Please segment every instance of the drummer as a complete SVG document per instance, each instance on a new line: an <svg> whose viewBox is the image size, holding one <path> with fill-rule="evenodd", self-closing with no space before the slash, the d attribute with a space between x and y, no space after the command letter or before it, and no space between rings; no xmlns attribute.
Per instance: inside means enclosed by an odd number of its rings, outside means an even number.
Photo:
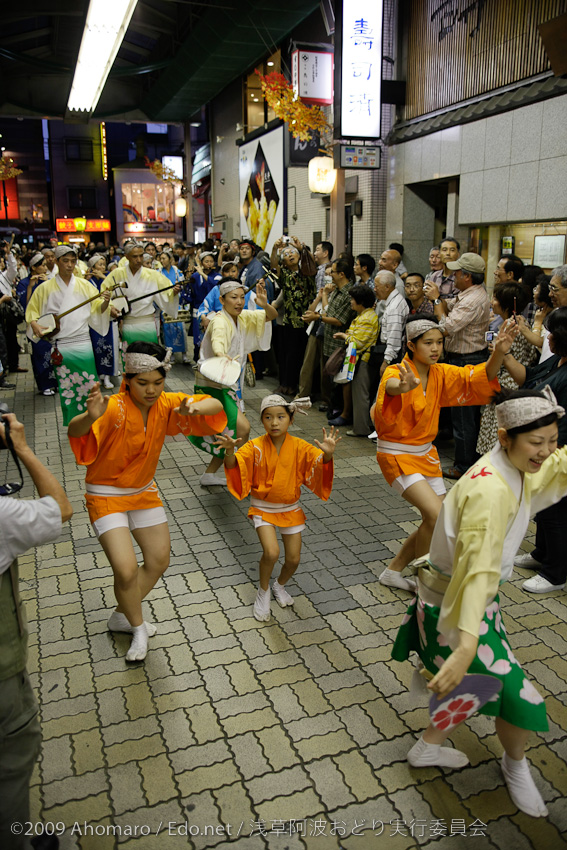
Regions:
<svg viewBox="0 0 567 850"><path fill-rule="evenodd" d="M250 425L242 411L242 403L237 394L242 376L233 379L234 383L229 386L202 374L201 367L210 375L221 378L226 362L223 358L237 359L241 366L249 353L258 350L268 350L271 340L271 321L277 317L277 310L268 303L266 289L263 279L256 284L256 310L244 309L245 290L241 283L229 280L220 286L220 301L223 309L211 319L201 345L200 356L197 367L194 392L202 392L220 400L227 417L227 427L223 433L239 440L241 446L248 440ZM226 485L225 471L219 472L224 460L224 450L213 443L212 438L191 436L190 441L198 448L212 456L209 465L200 479L201 486Z"/></svg>

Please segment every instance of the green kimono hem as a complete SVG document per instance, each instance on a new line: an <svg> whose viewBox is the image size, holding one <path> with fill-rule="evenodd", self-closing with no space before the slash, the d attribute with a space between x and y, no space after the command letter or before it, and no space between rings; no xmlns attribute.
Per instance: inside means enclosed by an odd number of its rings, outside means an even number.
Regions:
<svg viewBox="0 0 567 850"><path fill-rule="evenodd" d="M529 680L510 648L501 615L498 595L495 600L488 606L480 625L477 653L467 672L473 674L493 675L503 682L503 688L496 698L479 709L478 713L501 718L507 722L522 729L539 732L549 731L544 699ZM427 603L416 596L410 604L398 632L392 651L392 657L398 661L407 660L411 651L416 651L424 665L432 674L436 674L452 651L445 638L437 630L440 608Z"/></svg>
<svg viewBox="0 0 567 850"><path fill-rule="evenodd" d="M227 425L222 433L236 439L236 432L237 418L239 409L237 396L235 391L231 388L222 388L200 385L196 383L194 386L194 394L206 394L220 401L222 405L227 418ZM222 448L214 444L212 440L216 440L216 435L210 436L195 436L193 435L188 437L189 441L197 448L204 452L216 457L224 458L225 452Z"/></svg>

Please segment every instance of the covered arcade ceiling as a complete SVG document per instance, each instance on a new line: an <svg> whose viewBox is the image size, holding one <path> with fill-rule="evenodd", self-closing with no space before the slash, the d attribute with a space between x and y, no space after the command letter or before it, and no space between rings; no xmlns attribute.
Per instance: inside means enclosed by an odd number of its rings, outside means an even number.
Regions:
<svg viewBox="0 0 567 850"><path fill-rule="evenodd" d="M271 0L139 0L137 6L98 104L92 117L99 120L173 122L182 122L188 119L232 81L277 47L278 43L319 6L319 0L288 0L282 5ZM0 116L68 118L67 103L88 9L88 0L28 0L20 6L16 2L3 9L0 49Z"/></svg>

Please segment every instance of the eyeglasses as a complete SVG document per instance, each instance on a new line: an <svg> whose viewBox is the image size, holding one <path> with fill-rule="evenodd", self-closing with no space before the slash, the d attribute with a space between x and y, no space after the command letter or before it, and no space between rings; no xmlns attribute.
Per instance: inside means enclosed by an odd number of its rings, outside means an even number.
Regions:
<svg viewBox="0 0 567 850"><path fill-rule="evenodd" d="M408 283L405 284L405 289L408 290L416 290L424 288L422 283L414 283L416 284Z"/></svg>
<svg viewBox="0 0 567 850"><path fill-rule="evenodd" d="M548 288L550 292L556 293L557 292L566 287L557 286L550 284L549 284Z"/></svg>

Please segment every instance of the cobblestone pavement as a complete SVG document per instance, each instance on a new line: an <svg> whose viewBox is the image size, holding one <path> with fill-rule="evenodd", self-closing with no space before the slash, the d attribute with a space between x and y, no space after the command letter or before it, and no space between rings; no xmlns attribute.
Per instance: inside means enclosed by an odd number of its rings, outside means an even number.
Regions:
<svg viewBox="0 0 567 850"><path fill-rule="evenodd" d="M259 554L258 538L246 516L247 503L239 503L222 488L201 488L198 482L205 460L185 439L167 440L156 476L169 517L172 539L171 567L145 603L146 617L159 625L145 664L126 666L127 637L107 633L106 622L114 603L111 571L91 529L83 503L84 470L77 468L62 429L58 401L36 395L31 372L17 376L17 390L3 394L26 424L30 445L65 485L75 511L60 540L19 559L31 630L29 669L40 701L44 740L42 756L32 781L32 820L66 824L60 848L150 850L215 847L242 850L355 850L460 847L550 850L566 846L567 734L567 608L563 592L534 598L521 590L528 572L517 572L502 594L512 648L546 698L550 733L531 737L529 759L551 814L540 821L519 813L507 794L499 768L500 746L489 720L479 716L454 735L453 742L470 756L470 766L461 770L411 769L405 754L427 722L427 709L408 695L412 667L390 659L390 648L409 595L380 586L376 577L416 523L417 513L386 485L375 462L373 445L368 440L345 437L338 448L334 491L327 504L307 492L301 497L308 517L300 568L289 588L296 601L293 609L272 605L272 620L261 625L252 618ZM267 379L246 394L253 435L260 434L259 402L275 385ZM298 416L293 432L309 440L319 435L325 418L314 409L309 417ZM191 390L193 373L187 367L175 366L168 383L170 390ZM530 550L534 528L523 545Z"/></svg>

